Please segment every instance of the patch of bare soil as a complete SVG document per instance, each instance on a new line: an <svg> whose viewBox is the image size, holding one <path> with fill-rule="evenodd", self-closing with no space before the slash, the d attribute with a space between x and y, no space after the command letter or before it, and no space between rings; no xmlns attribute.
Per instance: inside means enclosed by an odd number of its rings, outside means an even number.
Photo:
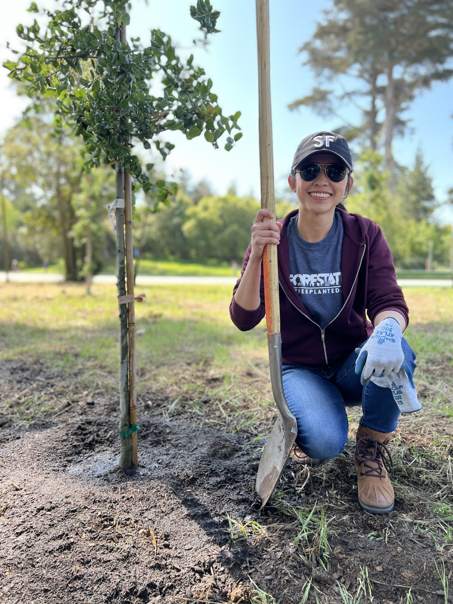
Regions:
<svg viewBox="0 0 453 604"><path fill-rule="evenodd" d="M136 475L127 478L117 469L118 435L114 400L79 392L67 377L57 376L43 366L31 369L17 363L4 366L0 374L1 401L19 398L23 388L47 389L47 397L53 396L47 385L55 378L65 385L68 404L42 421L26 426L0 406L0 603L106 603L262 603L299 604L309 584L308 602L334 603L343 601L337 585L355 594L363 583L362 602L368 602L366 589L372 589L375 603L418 602L445 602L434 562L440 557L431 534L413 530L418 520L423 521L425 511L420 506L430 485L420 484L419 498L398 496L396 511L384 518L363 513L356 502L351 445L339 458L312 470L290 459L278 490L264 512L258 512L253 487L261 448L247 432L228 434L187 413L170 419L166 413L169 401L157 393L152 408L141 408L140 467ZM321 507L327 516L328 547L324 546L314 517L322 524ZM300 508L316 510L301 533L303 523L293 513ZM418 475L407 472L401 477L403 485L415 487ZM412 600L405 600L410 587Z"/></svg>

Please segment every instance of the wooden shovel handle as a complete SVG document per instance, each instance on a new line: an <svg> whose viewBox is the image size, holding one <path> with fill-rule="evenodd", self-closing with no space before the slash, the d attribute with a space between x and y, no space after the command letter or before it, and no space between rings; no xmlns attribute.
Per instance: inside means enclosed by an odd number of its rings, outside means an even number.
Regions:
<svg viewBox="0 0 453 604"><path fill-rule="evenodd" d="M280 317L279 294L277 256L277 250L275 245L268 245L263 256L263 269L264 285L265 305L267 332L269 336L280 333Z"/></svg>
<svg viewBox="0 0 453 604"><path fill-rule="evenodd" d="M260 180L261 184L261 207L269 210L275 215L274 179L271 102L270 83L270 44L269 21L269 7L268 0L256 0L257 45L258 57L259 111ZM280 332L280 318L277 249L275 245L268 245L263 256L263 270L267 331L269 336Z"/></svg>

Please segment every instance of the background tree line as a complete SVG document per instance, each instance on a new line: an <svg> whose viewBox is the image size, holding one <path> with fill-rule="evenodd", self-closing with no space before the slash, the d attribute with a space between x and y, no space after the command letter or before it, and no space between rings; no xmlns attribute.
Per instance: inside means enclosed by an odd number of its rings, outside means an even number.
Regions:
<svg viewBox="0 0 453 604"><path fill-rule="evenodd" d="M114 235L106 207L115 196L115 179L113 170L99 168L84 173L79 141L62 128L56 134L48 115L30 114L8 131L1 147L3 217L0 244L3 266L10 266L13 258L28 266L43 266L63 260L66 277L71 280L79 279L88 273L111 269L114 255ZM188 178L181 178L177 192L169 204L154 212L156 202L151 192L139 199L135 206L136 246L142 258L195 261L209 263L239 263L250 238L250 226L259 207L258 199L236 195L233 187L223 196L215 195L207 183L201 182L191 185ZM395 191L389 187L390 172L384 168L384 159L377 151L365 150L358 158L355 176L355 189L346 202L349 211L363 213L381 225L393 251L397 265L402 268L448 267L450 251L450 227L438 225L432 216L438 206L429 173L421 152L417 151L414 166L400 169ZM278 213L281 218L297 205L289 196L278 202Z"/></svg>
<svg viewBox="0 0 453 604"><path fill-rule="evenodd" d="M321 14L314 36L299 49L304 63L315 72L317 85L288 106L292 110L305 105L331 121L333 116L338 122L332 127L353 140L356 151L355 189L347 202L348 210L359 212L379 222L392 248L397 265L401 268L427 268L446 267L450 264L451 228L436 223L434 211L442 204L435 196L427 163L420 149L411 168L399 164L393 153L393 141L411 128L406 112L418 92L451 77L453 49L453 0L408 0L401 4L386 0L332 0L331 9ZM3 267L10 267L13 257L31 267L63 260L66 278L76 280L89 273L111 268L114 251L114 238L105 207L115 198L113 170L97 168L84 172L80 141L63 127L54 128L51 107L45 112L32 110L7 132L1 145L0 194L0 251ZM236 195L233 190L222 196L217 195L202 182L192 186L183 176L171 201L155 211L159 201L152 187L135 205L136 245L142 257L210 262L239 262L250 237L250 226L258 206L258 200ZM164 176L153 169L143 162L144 175L151 183ZM285 214L292 207L290 197L279 204L279 215ZM344 119L343 109L356 108L353 121ZM453 203L453 188L446 203Z"/></svg>

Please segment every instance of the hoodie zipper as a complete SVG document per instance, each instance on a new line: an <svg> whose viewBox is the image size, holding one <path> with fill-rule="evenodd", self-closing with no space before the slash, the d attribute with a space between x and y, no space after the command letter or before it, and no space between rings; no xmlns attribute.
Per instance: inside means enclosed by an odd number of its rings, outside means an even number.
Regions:
<svg viewBox="0 0 453 604"><path fill-rule="evenodd" d="M345 307L348 302L358 278L359 272L362 264L366 249L366 243L363 243L363 249L358 268L355 277L348 295L344 303L339 311L331 321L323 328L295 305L286 292L281 282L280 281L280 285L285 293L287 298L297 311L320 329L321 338L323 349L325 361L326 365L328 365L328 358L325 340L325 331L329 325L333 323L341 313Z"/></svg>

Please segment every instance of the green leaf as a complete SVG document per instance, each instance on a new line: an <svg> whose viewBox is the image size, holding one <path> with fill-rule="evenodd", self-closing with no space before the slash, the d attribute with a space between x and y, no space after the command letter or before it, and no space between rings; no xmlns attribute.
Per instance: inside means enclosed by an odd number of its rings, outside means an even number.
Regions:
<svg viewBox="0 0 453 604"><path fill-rule="evenodd" d="M37 103L52 102L60 129L71 123L73 131L84 139L86 166L121 163L131 172L135 181L146 191L153 187L147 174L148 168L132 153L133 147L132 141L140 141L147 150L154 146L164 159L173 148L174 144L157 141L161 134L169 130L181 131L190 139L201 135L217 149L217 139L237 128L232 118L225 116L212 89L213 83L202 68L195 65L193 54L188 59L178 56L170 37L160 30L151 30L151 45L141 49L138 38L132 39L129 46L118 43L113 35L118 24L127 22L130 3L126 0L105 0L98 20L87 26L84 11L91 15L97 0L64 0L57 9L42 11L48 23L35 21L29 28L18 24L18 36L27 41L26 50L17 57L18 61L6 61L5 66L12 78L22 82L26 93ZM191 10L205 33L214 31L219 12L213 9L209 0L197 0ZM31 12L40 11L37 1L30 4ZM231 135L225 144L232 146L234 140Z"/></svg>
<svg viewBox="0 0 453 604"><path fill-rule="evenodd" d="M195 125L191 127L186 134L187 139L192 139L200 135L202 131L202 127Z"/></svg>
<svg viewBox="0 0 453 604"><path fill-rule="evenodd" d="M17 64L16 62L11 60L8 60L4 62L3 65L6 69L10 71L16 68Z"/></svg>
<svg viewBox="0 0 453 604"><path fill-rule="evenodd" d="M190 6L190 14L193 19L199 22L200 28L206 35L212 33L216 33L220 32L216 28L217 21L220 15L220 11L214 11L212 6L209 0L197 0L197 6Z"/></svg>

